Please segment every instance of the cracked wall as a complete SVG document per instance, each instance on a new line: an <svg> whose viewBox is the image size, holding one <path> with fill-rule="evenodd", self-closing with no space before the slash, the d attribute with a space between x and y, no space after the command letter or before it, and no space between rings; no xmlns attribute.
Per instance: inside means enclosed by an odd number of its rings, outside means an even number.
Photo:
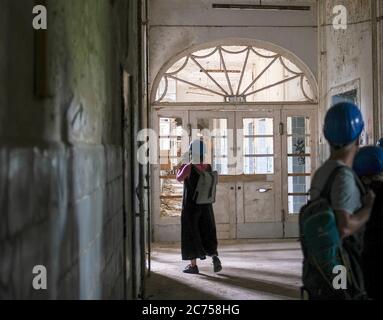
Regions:
<svg viewBox="0 0 383 320"><path fill-rule="evenodd" d="M354 89L358 90L357 102L360 106L366 123L366 128L362 136L362 144L369 144L374 143L374 125L380 120L374 119L373 78L373 68L377 68L372 59L373 41L378 41L372 38L372 24L371 13L372 5L376 5L376 1L364 0L325 0L320 2L321 21L320 25L321 52L320 67L322 75L322 81L320 81L321 102L320 123L321 128L323 123L324 114L331 104L333 95ZM347 10L347 29L336 30L333 26L333 21L334 17L333 8L337 5L343 5ZM328 152L324 138L322 137L321 144L322 148L321 150L322 160L326 159Z"/></svg>
<svg viewBox="0 0 383 320"><path fill-rule="evenodd" d="M48 69L45 80L47 86L44 98L36 97L34 89L36 76L45 77L36 68L36 42L36 32L31 28L33 0L18 1L2 0L0 4L0 91L0 298L15 299L75 299L124 298L125 291L124 286L125 280L130 283L132 279L125 279L124 266L122 163L121 100L120 71L128 54L128 24L129 2L121 0L47 0L48 14L48 31L44 31L47 59L43 62ZM46 265L48 273L48 291L37 291L32 288L32 268L38 264ZM128 298L132 293L128 288Z"/></svg>

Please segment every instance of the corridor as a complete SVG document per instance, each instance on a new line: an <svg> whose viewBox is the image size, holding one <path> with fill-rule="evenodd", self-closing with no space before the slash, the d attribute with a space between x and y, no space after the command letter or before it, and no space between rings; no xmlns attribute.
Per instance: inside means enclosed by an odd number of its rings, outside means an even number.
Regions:
<svg viewBox="0 0 383 320"><path fill-rule="evenodd" d="M299 216L301 209L310 199L310 191L315 173L333 153L353 144L354 157L359 147L376 145L383 133L383 0L0 0L0 300L177 300L182 299L299 300L302 280L302 253L299 241ZM359 132L349 141L330 144L324 133L325 115L337 103L349 104L358 115ZM215 273L210 259L197 261L200 274L184 274L184 268L190 263L189 271L199 271L191 261L204 255L205 248L182 259L181 240L194 244L197 232L184 226L207 230L213 256L217 240L223 271ZM199 194L191 175L202 173L191 168L200 168L211 185L206 199L198 200ZM349 131L337 129L347 122L335 118L334 132L342 134ZM196 140L200 154L196 162L191 155ZM208 214L190 222L201 207ZM351 157L346 160L350 168L353 164Z"/></svg>

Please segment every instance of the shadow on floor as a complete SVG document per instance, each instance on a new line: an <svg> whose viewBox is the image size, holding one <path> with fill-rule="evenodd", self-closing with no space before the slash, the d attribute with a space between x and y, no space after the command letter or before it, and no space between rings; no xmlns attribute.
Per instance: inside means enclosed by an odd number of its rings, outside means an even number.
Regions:
<svg viewBox="0 0 383 320"><path fill-rule="evenodd" d="M231 274L242 274L245 272L250 273L256 276L268 276L280 278L285 278L294 279L298 281L302 278L299 274L285 272L285 271L264 270L257 269L251 270L241 268L233 267L225 267L224 272L218 273L218 275L225 274L227 275L225 276L231 276ZM226 273L230 273L230 275L228 274Z"/></svg>
<svg viewBox="0 0 383 320"><path fill-rule="evenodd" d="M147 280L147 295L146 300L217 300L221 298L210 294L189 286L186 284L178 281L169 277L164 276L154 272L150 272L150 276Z"/></svg>
<svg viewBox="0 0 383 320"><path fill-rule="evenodd" d="M237 250L223 250L223 254L230 253L240 254L241 253L248 253L255 252L253 253L260 252L269 252L288 251L299 251L302 249L298 248L265 248L263 249L255 249Z"/></svg>
<svg viewBox="0 0 383 320"><path fill-rule="evenodd" d="M251 290L273 294L280 296L284 296L295 299L300 299L300 294L298 288L290 288L285 286L281 286L276 283L273 283L257 279L251 279L251 278L228 275L224 273L219 273L219 277L215 276L211 276L200 272L200 276L203 276L214 282L219 282L223 284L234 286Z"/></svg>

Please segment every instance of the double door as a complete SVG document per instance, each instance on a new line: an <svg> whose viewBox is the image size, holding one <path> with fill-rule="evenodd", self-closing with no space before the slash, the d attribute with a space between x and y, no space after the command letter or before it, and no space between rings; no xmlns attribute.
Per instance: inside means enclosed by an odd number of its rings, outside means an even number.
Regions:
<svg viewBox="0 0 383 320"><path fill-rule="evenodd" d="M177 185L174 179L177 160L180 154L180 146L196 138L203 138L208 150L207 159L219 173L219 181L217 189L217 198L214 208L219 239L240 239L296 237L298 233L298 213L301 206L306 202L312 173L315 169L316 123L314 110L276 106L256 110L206 111L163 111L158 114L160 141L160 160L174 165L163 165L159 175L160 186L154 200L158 201L161 214L158 223L171 224L172 218L165 212L173 209L173 218L177 216L180 205L182 185ZM173 180L173 191L169 192L169 182ZM177 119L176 124L168 126L172 120Z"/></svg>

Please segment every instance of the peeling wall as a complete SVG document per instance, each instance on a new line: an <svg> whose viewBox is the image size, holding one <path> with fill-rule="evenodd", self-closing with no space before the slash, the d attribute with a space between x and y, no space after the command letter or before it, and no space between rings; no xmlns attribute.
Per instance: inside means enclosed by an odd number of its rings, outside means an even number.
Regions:
<svg viewBox="0 0 383 320"><path fill-rule="evenodd" d="M373 113L373 81L372 70L373 66L372 57L372 36L371 13L371 0L326 0L320 2L322 19L320 30L320 35L322 40L321 57L321 64L320 66L323 77L323 82L321 83L320 92L322 93L321 100L320 127L323 127L323 122L324 114L331 104L331 98L333 94L339 93L356 87L359 91L359 101L366 124L366 129L362 137L362 142L366 144L374 142L373 129L374 124ZM337 5L342 5L346 7L347 11L347 30L336 30L333 26L333 18L334 20L333 8ZM325 147L325 142L322 136L322 161L327 157L328 151Z"/></svg>
<svg viewBox="0 0 383 320"><path fill-rule="evenodd" d="M125 247L123 233L123 191L121 98L120 71L130 50L136 55L135 46L129 48L128 40L136 38L137 32L128 39L128 23L137 25L137 20L128 20L131 2L123 0L47 0L48 13L47 50L47 92L43 99L36 97L34 90L34 76L44 77L36 68L36 35L31 27L33 0L1 0L0 6L0 31L0 299L79 299L121 299L125 297L124 282L131 283L131 255L127 257L129 270L124 274ZM45 265L48 272L48 291L37 291L32 288L32 270L35 265ZM132 297L132 290L127 288L127 297ZM131 69L131 73L138 68L137 64Z"/></svg>

